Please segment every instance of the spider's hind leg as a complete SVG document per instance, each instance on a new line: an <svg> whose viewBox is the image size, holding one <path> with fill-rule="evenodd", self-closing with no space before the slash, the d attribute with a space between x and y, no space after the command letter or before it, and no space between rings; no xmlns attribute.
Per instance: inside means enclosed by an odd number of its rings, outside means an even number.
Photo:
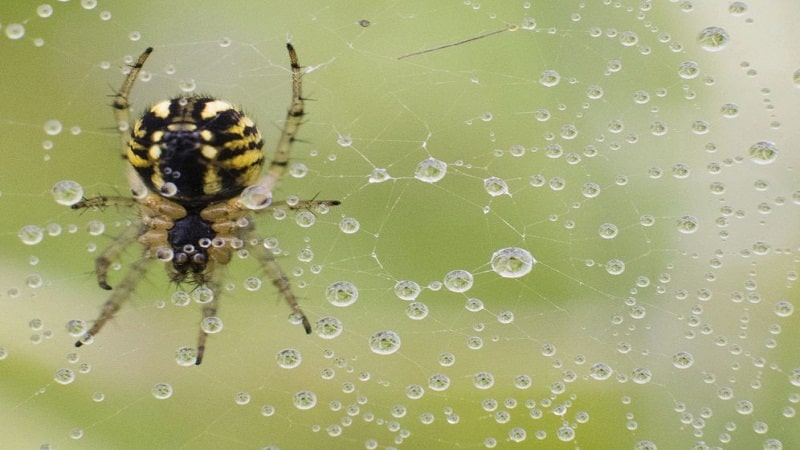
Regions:
<svg viewBox="0 0 800 450"><path fill-rule="evenodd" d="M307 335L312 333L311 324L299 305L290 285L289 280L276 260L274 254L268 249L262 246L258 245L252 247L252 252L257 258L261 266L264 270L274 286L279 290L280 295L284 298L291 309L294 316L299 318ZM254 236L253 233L248 233L247 241L251 241Z"/></svg>
<svg viewBox="0 0 800 450"><path fill-rule="evenodd" d="M99 315L90 329L82 338L75 343L75 347L80 347L85 343L90 342L94 336L98 334L107 321L113 318L115 314L120 308L122 304L130 298L136 286L147 270L147 266L152 260L148 258L140 258L130 266L127 273L123 279L113 291L109 299L105 302Z"/></svg>
<svg viewBox="0 0 800 450"><path fill-rule="evenodd" d="M211 291L212 296L211 300L203 304L202 309L203 318L200 325L200 332L198 338L197 353L195 365L200 365L203 359L207 340L209 334L215 332L207 328L214 324L202 323L207 319L216 316L218 308L218 300L221 293L221 281L225 266L223 265L216 265L212 270L210 279L202 285Z"/></svg>
<svg viewBox="0 0 800 450"><path fill-rule="evenodd" d="M95 259L95 272L97 277L98 285L103 289L108 290L112 289L107 280L107 276L108 270L112 263L117 260L122 252L131 244L135 242L137 238L143 231L141 223L136 223L131 225L127 228L110 243Z"/></svg>

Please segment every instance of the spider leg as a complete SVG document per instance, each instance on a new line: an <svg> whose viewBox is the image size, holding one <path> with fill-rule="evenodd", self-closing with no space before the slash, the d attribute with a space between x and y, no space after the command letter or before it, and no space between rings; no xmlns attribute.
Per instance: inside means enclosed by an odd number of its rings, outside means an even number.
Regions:
<svg viewBox="0 0 800 450"><path fill-rule="evenodd" d="M75 210L82 209L86 210L90 209L97 210L102 210L108 207L114 206L125 207L132 207L137 203L132 197L116 196L105 196L99 195L97 196L88 198L84 198L71 206L71 209Z"/></svg>
<svg viewBox="0 0 800 450"><path fill-rule="evenodd" d="M315 200L301 200L296 202L278 201L271 203L268 207L258 210L253 211L254 213L261 214L279 209L286 209L295 211L298 210L311 210L318 207L324 207L337 206L342 203L338 200Z"/></svg>
<svg viewBox="0 0 800 450"><path fill-rule="evenodd" d="M127 157L130 121L130 117L129 113L130 105L128 98L134 84L145 62L153 50L152 47L148 47L138 58L134 65L130 66L130 70L127 75L121 87L114 97L114 101L112 105L120 133L121 143L121 154L123 158Z"/></svg>
<svg viewBox="0 0 800 450"><path fill-rule="evenodd" d="M271 193L287 169L291 148L301 124L304 114L304 99L302 95L302 73L295 50L291 43L287 43L287 48L290 60L292 76L292 98L281 134L271 161L265 172L256 183L267 192Z"/></svg>
<svg viewBox="0 0 800 450"><path fill-rule="evenodd" d="M121 282L112 293L109 299L105 302L99 315L90 329L82 338L75 343L75 347L80 347L98 333L108 320L110 320L120 308L123 303L129 299L136 286L145 273L148 264L152 261L147 258L141 258L132 264L129 268L127 273Z"/></svg>
<svg viewBox="0 0 800 450"><path fill-rule="evenodd" d="M311 324L301 309L293 292L292 292L289 280L276 260L272 251L260 245L251 246L251 251L257 258L268 277L278 289L280 294L286 301L290 307L294 316L300 318L306 334L311 334ZM250 241L255 237L252 232L247 235L246 241Z"/></svg>
<svg viewBox="0 0 800 450"><path fill-rule="evenodd" d="M135 242L137 238L143 231L141 224L137 222L131 225L127 228L110 243L95 260L95 271L98 283L101 288L107 290L112 290L111 286L107 282L107 276L108 270L112 263L118 259L121 252L131 244Z"/></svg>
<svg viewBox="0 0 800 450"><path fill-rule="evenodd" d="M213 294L213 299L203 305L202 311L203 319L216 316L218 308L218 299L221 293L221 281L225 266L223 265L217 265L213 270L210 280L206 282L205 286L212 290ZM203 329L201 324L197 347L197 355L195 365L200 365L204 355L208 333Z"/></svg>

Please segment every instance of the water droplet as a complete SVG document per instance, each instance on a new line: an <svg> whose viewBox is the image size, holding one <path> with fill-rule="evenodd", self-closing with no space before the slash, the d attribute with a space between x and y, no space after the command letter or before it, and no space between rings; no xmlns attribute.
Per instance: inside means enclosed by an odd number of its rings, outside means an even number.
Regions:
<svg viewBox="0 0 800 450"><path fill-rule="evenodd" d="M610 259L605 265L606 270L609 274L614 275L619 275L625 272L625 265L624 261L617 259Z"/></svg>
<svg viewBox="0 0 800 450"><path fill-rule="evenodd" d="M51 5L47 4L43 4L38 6L36 11L38 16L42 18L49 18L53 13L53 9Z"/></svg>
<svg viewBox="0 0 800 450"><path fill-rule="evenodd" d="M748 152L751 159L755 164L765 165L774 162L778 154L778 150L774 143L767 141L760 141L750 147Z"/></svg>
<svg viewBox="0 0 800 450"><path fill-rule="evenodd" d="M203 331L208 334L214 334L220 332L223 328L223 322L219 317L211 316L210 317L206 317L201 320L200 326Z"/></svg>
<svg viewBox="0 0 800 450"><path fill-rule="evenodd" d="M60 134L63 128L61 122L58 120L54 119L52 120L48 120L44 125L44 130L47 135L54 136Z"/></svg>
<svg viewBox="0 0 800 450"><path fill-rule="evenodd" d="M747 10L747 3L739 1L735 1L728 5L728 11L733 15L740 15L744 14Z"/></svg>
<svg viewBox="0 0 800 450"><path fill-rule="evenodd" d="M171 182L166 182L159 188L159 192L162 196L167 197L171 197L175 196L178 192L178 188L176 184Z"/></svg>
<svg viewBox="0 0 800 450"><path fill-rule="evenodd" d="M619 37L620 42L623 46L630 47L635 46L638 42L638 35L634 32L630 31L626 31L621 33Z"/></svg>
<svg viewBox="0 0 800 450"><path fill-rule="evenodd" d="M431 157L420 162L415 169L414 176L418 180L429 183L434 183L440 181L446 175L447 169L447 164L444 162Z"/></svg>
<svg viewBox="0 0 800 450"><path fill-rule="evenodd" d="M484 305L482 301L480 299L476 298L470 298L465 302L465 307L468 311L472 312L476 312L480 311L484 309Z"/></svg>
<svg viewBox="0 0 800 450"><path fill-rule="evenodd" d="M194 79L184 79L186 80L181 80L178 85L179 89L184 92L189 93L193 92L196 88L197 87L196 83Z"/></svg>
<svg viewBox="0 0 800 450"><path fill-rule="evenodd" d="M301 410L305 410L312 409L316 405L317 401L317 397L312 391L304 390L295 393L293 397L292 401L295 407Z"/></svg>
<svg viewBox="0 0 800 450"><path fill-rule="evenodd" d="M261 412L262 416L267 417L274 415L275 411L276 411L274 406L272 405L263 405L261 409Z"/></svg>
<svg viewBox="0 0 800 450"><path fill-rule="evenodd" d="M527 275L532 269L536 261L532 255L525 249L514 247L509 247L497 251L493 254L490 262L493 270L502 277L507 278L518 278Z"/></svg>
<svg viewBox="0 0 800 450"><path fill-rule="evenodd" d="M540 76L539 83L546 87L552 87L558 85L560 81L560 76L558 72L554 70L545 70Z"/></svg>
<svg viewBox="0 0 800 450"><path fill-rule="evenodd" d="M741 400L735 403L735 407L736 411L740 414L744 415L748 415L752 414L754 410L754 406L752 402L748 400Z"/></svg>
<svg viewBox="0 0 800 450"><path fill-rule="evenodd" d="M592 182L588 182L583 185L582 190L582 195L587 198L595 198L600 194L601 190L600 185L596 183Z"/></svg>
<svg viewBox="0 0 800 450"><path fill-rule="evenodd" d="M290 175L295 178L304 178L308 174L309 170L305 164L301 163L294 163L290 166L289 171Z"/></svg>
<svg viewBox="0 0 800 450"><path fill-rule="evenodd" d="M339 336L343 330L343 324L338 318L327 316L329 317L323 317L317 320L314 327L316 334L323 339L333 339Z"/></svg>
<svg viewBox="0 0 800 450"><path fill-rule="evenodd" d="M151 394L157 399L162 400L170 398L173 394L173 390L172 386L168 383L157 383L152 387Z"/></svg>
<svg viewBox="0 0 800 450"><path fill-rule="evenodd" d="M673 366L680 369L684 369L688 368L692 366L694 361L693 356L691 353L683 351L674 354L672 358Z"/></svg>
<svg viewBox="0 0 800 450"><path fill-rule="evenodd" d="M792 315L794 310L794 305L790 302L785 300L781 300L776 303L774 311L777 316L782 317L788 317Z"/></svg>
<svg viewBox="0 0 800 450"><path fill-rule="evenodd" d="M702 120L699 120L692 122L690 127L693 133L698 135L702 135L707 134L710 130L710 124L706 121Z"/></svg>
<svg viewBox="0 0 800 450"><path fill-rule="evenodd" d="M699 226L699 222L697 218L693 216L689 215L685 215L678 219L677 224L678 231L684 234L691 234L697 231Z"/></svg>
<svg viewBox="0 0 800 450"><path fill-rule="evenodd" d="M369 339L369 347L375 354L388 355L394 353L400 348L401 344L400 336L396 332L389 330L375 332Z"/></svg>
<svg viewBox="0 0 800 450"><path fill-rule="evenodd" d="M63 180L54 184L51 191L54 199L59 205L70 206L80 201L83 197L84 192L81 185L75 181L69 180Z"/></svg>
<svg viewBox="0 0 800 450"><path fill-rule="evenodd" d="M69 335L73 337L77 338L83 335L87 330L87 325L85 321L76 319L68 321L66 325L66 329Z"/></svg>
<svg viewBox="0 0 800 450"><path fill-rule="evenodd" d="M713 26L704 29L697 35L697 40L703 50L714 52L722 50L726 47L730 40L730 37L728 33L724 28Z"/></svg>
<svg viewBox="0 0 800 450"><path fill-rule="evenodd" d="M503 311L498 312L497 316L496 316L499 323L504 324L509 324L513 322L515 317L513 311L507 310L501 310Z"/></svg>
<svg viewBox="0 0 800 450"><path fill-rule="evenodd" d="M618 228L615 224L609 223L604 223L599 227L598 232L600 236L605 239L611 239L615 238L618 234Z"/></svg>
<svg viewBox="0 0 800 450"><path fill-rule="evenodd" d="M605 380L609 378L613 373L612 367L605 363L595 363L590 369L589 374L593 379L598 380Z"/></svg>
<svg viewBox="0 0 800 450"><path fill-rule="evenodd" d="M446 288L452 292L462 293L467 291L473 286L473 276L469 271L463 270L454 270L447 273L444 278L444 284Z"/></svg>
<svg viewBox="0 0 800 450"><path fill-rule="evenodd" d="M191 295L192 299L197 303L201 304L205 304L211 302L214 298L214 294L213 290L205 286L201 286L191 291Z"/></svg>
<svg viewBox="0 0 800 450"><path fill-rule="evenodd" d="M438 392L446 390L450 384L450 379L446 374L437 373L430 376L428 380L428 385L430 389Z"/></svg>
<svg viewBox="0 0 800 450"><path fill-rule="evenodd" d="M24 25L17 23L11 23L6 26L5 31L6 36L10 39L15 40L21 39L25 34L25 29Z"/></svg>
<svg viewBox="0 0 800 450"><path fill-rule="evenodd" d="M341 146L342 147L347 147L351 146L353 142L352 137L351 137L347 135L339 135L337 139L337 144Z"/></svg>
<svg viewBox="0 0 800 450"><path fill-rule="evenodd" d="M295 216L295 220L296 224L303 228L308 228L312 226L316 223L316 217L314 213L310 211L301 211Z"/></svg>
<svg viewBox="0 0 800 450"><path fill-rule="evenodd" d="M350 217L343 217L339 223L339 228L343 233L348 234L352 234L357 232L360 228L360 224L358 220L354 218Z"/></svg>
<svg viewBox="0 0 800 450"><path fill-rule="evenodd" d="M406 310L406 314L410 319L415 320L421 320L425 319L428 315L429 311L428 307L424 303L418 302L412 302L407 306Z"/></svg>
<svg viewBox="0 0 800 450"><path fill-rule="evenodd" d="M41 227L34 225L27 225L22 227L18 233L18 236L23 243L27 245L35 245L39 243L43 240L44 233Z"/></svg>
<svg viewBox="0 0 800 450"><path fill-rule="evenodd" d="M66 368L61 368L56 371L54 379L58 384L66 385L72 383L75 379L75 374L73 370Z"/></svg>
<svg viewBox="0 0 800 450"><path fill-rule="evenodd" d="M576 433L574 429L568 426L563 426L557 430L556 434L559 440L567 442L574 440Z"/></svg>
<svg viewBox="0 0 800 450"><path fill-rule="evenodd" d="M424 389L422 386L414 384L416 385L410 385L406 387L405 393L408 398L414 400L422 398L424 394Z"/></svg>
<svg viewBox="0 0 800 450"><path fill-rule="evenodd" d="M678 74L681 78L686 79L691 79L695 78L699 75L700 71L699 65L693 61L685 61L679 65Z"/></svg>
<svg viewBox="0 0 800 450"><path fill-rule="evenodd" d="M197 358L197 349L190 347L181 347L176 350L175 359L176 363L180 366L186 367L191 366L196 364Z"/></svg>
<svg viewBox="0 0 800 450"><path fill-rule="evenodd" d="M346 307L355 303L358 298L358 289L353 283L346 281L337 281L330 284L327 288L325 294L326 298L332 305L340 307Z"/></svg>
<svg viewBox="0 0 800 450"><path fill-rule="evenodd" d="M244 280L243 284L245 289L252 292L260 289L262 285L261 279L257 277L249 277Z"/></svg>
<svg viewBox="0 0 800 450"><path fill-rule="evenodd" d="M249 393L247 392L241 391L234 394L234 400L236 404L242 406L246 405L250 403L251 397Z"/></svg>
<svg viewBox="0 0 800 450"><path fill-rule="evenodd" d="M508 191L508 186L505 180L497 177L491 177L484 180L484 188L490 196L495 197L502 195L510 195Z"/></svg>
<svg viewBox="0 0 800 450"><path fill-rule="evenodd" d="M375 168L371 173L368 179L369 183L381 183L391 179L391 177L386 169L380 168Z"/></svg>
<svg viewBox="0 0 800 450"><path fill-rule="evenodd" d="M652 373L649 369L645 368L637 368L632 371L631 377L632 381L637 384L644 384L649 383L652 378Z"/></svg>
<svg viewBox="0 0 800 450"><path fill-rule="evenodd" d="M403 300L412 301L417 298L421 291L421 287L416 282L408 280L403 280L397 282L394 287L394 292L397 297Z"/></svg>
<svg viewBox="0 0 800 450"><path fill-rule="evenodd" d="M483 390L491 388L494 384L494 379L493 375L489 372L479 372L473 375L473 385L477 388Z"/></svg>
<svg viewBox="0 0 800 450"><path fill-rule="evenodd" d="M105 231L105 224L102 222L97 220L93 220L88 222L86 226L89 234L93 236L97 236L102 235Z"/></svg>

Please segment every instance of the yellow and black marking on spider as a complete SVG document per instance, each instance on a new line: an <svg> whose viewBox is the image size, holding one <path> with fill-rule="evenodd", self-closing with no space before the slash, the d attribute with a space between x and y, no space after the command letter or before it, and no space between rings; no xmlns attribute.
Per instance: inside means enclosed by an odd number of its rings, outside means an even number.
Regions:
<svg viewBox="0 0 800 450"><path fill-rule="evenodd" d="M93 325L74 346L79 347L92 341L94 337L130 296L152 260L163 260L170 279L176 283L187 282L208 288L213 294L203 306L203 320L216 317L223 270L235 252L258 239L248 217L278 208L299 209L339 205L336 200L313 200L294 203L272 202L271 192L286 171L292 145L304 114L301 70L294 47L287 43L292 75L292 100L275 152L266 169L261 135L252 120L231 104L208 96L180 96L154 104L130 127L128 96L139 73L153 49L147 48L132 67L115 97L113 108L120 129L122 157L127 160L131 197L101 196L85 199L73 205L73 209L100 209L112 205L134 206L139 212L138 218L113 241L95 260L95 270L100 288L112 290L107 280L108 270L125 248L137 241L144 246L144 256L132 263L122 281L116 286ZM253 245L247 249L255 255L268 276L289 305L296 320L302 323L306 333L311 333L311 325L299 306L286 276L276 261L272 251L261 245ZM201 325L197 348L196 365L202 362L208 333Z"/></svg>

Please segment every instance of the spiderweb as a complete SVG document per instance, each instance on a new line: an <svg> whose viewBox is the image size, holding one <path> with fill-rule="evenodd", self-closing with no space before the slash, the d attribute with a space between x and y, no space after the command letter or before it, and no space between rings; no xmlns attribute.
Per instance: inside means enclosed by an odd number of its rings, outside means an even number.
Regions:
<svg viewBox="0 0 800 450"><path fill-rule="evenodd" d="M498 448L540 445L549 448L791 448L800 442L796 412L800 396L797 304L799 189L797 173L798 74L790 44L800 12L794 4L658 2L366 2L344 6L309 1L278 7L236 1L201 9L192 2L118 3L85 1L0 6L2 167L0 171L2 260L0 362L4 448ZM290 100L290 77L284 45L290 37L304 66L307 119L276 197L339 199L343 204L329 210L260 217L256 226L288 274L316 333L309 337L287 320L288 309L252 258L238 257L229 265L219 313L224 329L210 338L203 365L186 367L175 352L194 345L201 312L191 293L171 286L156 263L132 298L89 346L73 349L72 320L93 320L107 293L96 287L91 260L132 218L130 209L74 212L54 201L50 190L60 181L75 180L87 196L127 192L108 97L123 79L121 69L149 45L156 48L131 96L135 111L180 92L208 93L240 105L257 121L271 152ZM132 248L109 276L112 286L139 254Z"/></svg>

